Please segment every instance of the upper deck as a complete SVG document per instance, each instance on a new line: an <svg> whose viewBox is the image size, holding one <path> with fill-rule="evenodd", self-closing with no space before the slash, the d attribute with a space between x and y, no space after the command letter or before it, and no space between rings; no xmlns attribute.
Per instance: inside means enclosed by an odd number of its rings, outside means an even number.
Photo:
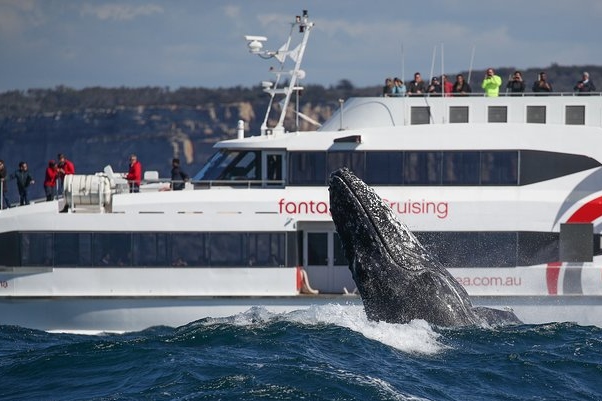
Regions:
<svg viewBox="0 0 602 401"><path fill-rule="evenodd" d="M544 96L526 93L521 96L512 96L486 97L482 95L462 96L436 96L382 97L353 98L345 102L343 108L338 110L319 130L323 132L378 127L387 127L436 124L469 124L500 123L562 125L576 125L602 127L602 97L600 93L593 93L588 96L578 95L571 93L560 93Z"/></svg>

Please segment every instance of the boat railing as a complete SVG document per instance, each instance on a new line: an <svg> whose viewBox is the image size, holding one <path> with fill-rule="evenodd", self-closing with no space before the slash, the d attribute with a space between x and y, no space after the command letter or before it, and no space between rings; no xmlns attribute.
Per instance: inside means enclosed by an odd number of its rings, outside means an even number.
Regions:
<svg viewBox="0 0 602 401"><path fill-rule="evenodd" d="M569 97L596 96L598 97L602 96L602 92L534 92L530 91L524 92L510 92L500 91L498 97L541 97L552 96ZM439 98L444 97L448 98L451 97L475 97L479 98L484 97L489 97L484 93L466 93L462 94L456 93L425 93L423 94L408 94L404 96L391 96L394 98L410 98L433 97Z"/></svg>

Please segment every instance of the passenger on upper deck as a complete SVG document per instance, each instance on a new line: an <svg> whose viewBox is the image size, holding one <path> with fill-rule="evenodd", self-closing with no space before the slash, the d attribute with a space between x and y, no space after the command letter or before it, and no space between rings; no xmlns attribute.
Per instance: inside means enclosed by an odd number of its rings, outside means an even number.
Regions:
<svg viewBox="0 0 602 401"><path fill-rule="evenodd" d="M456 81L453 85L453 92L455 96L463 95L467 95L467 94L472 92L470 85L465 81L463 75L459 73L456 77Z"/></svg>
<svg viewBox="0 0 602 401"><path fill-rule="evenodd" d="M2 208L9 208L11 207L10 202L7 196L8 189L7 186L6 179L7 175L7 171L3 160L0 160L0 180L2 184L2 195L1 195L3 200L2 204Z"/></svg>
<svg viewBox="0 0 602 401"><path fill-rule="evenodd" d="M142 177L142 168L141 163L137 160L137 156L133 153L130 157L130 165L128 173L126 176L126 181L127 179L130 189L130 193L135 193L139 192L140 184Z"/></svg>
<svg viewBox="0 0 602 401"><path fill-rule="evenodd" d="M58 167L55 160L50 160L46 169L45 173L44 188L46 196L46 201L52 201L56 196L56 183L58 176Z"/></svg>
<svg viewBox="0 0 602 401"><path fill-rule="evenodd" d="M20 198L20 206L29 205L28 188L30 184L34 184L35 182L33 178L30 174L28 170L28 166L26 162L22 161L19 164L19 169L15 173L11 174L10 179L16 179L17 183L18 190Z"/></svg>
<svg viewBox="0 0 602 401"><path fill-rule="evenodd" d="M183 190L185 187L185 183L189 178L188 174L181 170L180 165L180 159L175 157L172 161L171 182L172 190L176 191L177 190Z"/></svg>
<svg viewBox="0 0 602 401"><path fill-rule="evenodd" d="M543 71L539 73L537 82L535 81L532 88L533 92L540 93L548 93L553 91L552 86L547 80L547 74Z"/></svg>
<svg viewBox="0 0 602 401"><path fill-rule="evenodd" d="M384 87L383 85L382 93L383 97L388 97L392 96L393 90L393 80L390 78L386 78L385 83Z"/></svg>
<svg viewBox="0 0 602 401"><path fill-rule="evenodd" d="M497 97L499 94L499 89L502 84L502 80L497 74L496 76L493 68L488 68L485 76L482 82L482 87L487 97Z"/></svg>
<svg viewBox="0 0 602 401"><path fill-rule="evenodd" d="M516 94L514 95L515 97L517 93L523 93L525 90L525 85L522 77L522 73L519 71L515 71L507 84L506 87L510 92L511 93Z"/></svg>
<svg viewBox="0 0 602 401"><path fill-rule="evenodd" d="M403 82L400 78L396 77L393 80L393 86L391 96L396 97L402 97L406 96L407 89Z"/></svg>
<svg viewBox="0 0 602 401"><path fill-rule="evenodd" d="M58 173L57 178L59 179L58 184L59 182L58 194L62 194L64 189L64 180L66 175L75 174L75 169L74 165L71 161L67 159L65 155L61 153L57 154L57 171Z"/></svg>
<svg viewBox="0 0 602 401"><path fill-rule="evenodd" d="M591 80L588 72L583 72L583 79L578 82L574 87L574 90L580 93L595 92L596 88L592 80Z"/></svg>
<svg viewBox="0 0 602 401"><path fill-rule="evenodd" d="M423 95L425 92L425 84L421 77L421 75L418 71L414 75L414 80L410 82L408 89L409 95Z"/></svg>
<svg viewBox="0 0 602 401"><path fill-rule="evenodd" d="M427 88L427 93L431 95L432 96L437 96L441 94L442 88L441 84L436 76L431 79L431 82Z"/></svg>

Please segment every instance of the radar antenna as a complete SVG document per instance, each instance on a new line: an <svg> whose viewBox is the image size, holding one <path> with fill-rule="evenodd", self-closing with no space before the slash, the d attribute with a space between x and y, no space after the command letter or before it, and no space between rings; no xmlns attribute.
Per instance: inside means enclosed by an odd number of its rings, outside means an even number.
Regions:
<svg viewBox="0 0 602 401"><path fill-rule="evenodd" d="M246 35L245 38L247 40L250 53L255 54L262 58L269 59L276 59L278 63L277 67L271 67L270 71L275 74L275 83L267 81L262 82L263 90L270 95L270 98L264 120L261 127L261 135L267 135L279 133L284 133L284 121L291 98L292 93L301 91L304 87L298 86L298 81L305 77L305 73L301 68L301 64L306 47L310 32L314 25L309 19L307 10L303 10L302 16L296 16L295 20L291 25L291 29L287 41L276 51L263 50L263 42L267 41L267 37L259 36ZM276 95L284 95L284 101L280 102L282 108L280 116L276 125L272 128L268 128L268 119L273 106L275 104L274 99ZM297 32L302 35L297 45L291 49L293 41L293 35ZM289 60L294 64L292 69L286 66L291 64ZM288 85L283 77L289 77Z"/></svg>

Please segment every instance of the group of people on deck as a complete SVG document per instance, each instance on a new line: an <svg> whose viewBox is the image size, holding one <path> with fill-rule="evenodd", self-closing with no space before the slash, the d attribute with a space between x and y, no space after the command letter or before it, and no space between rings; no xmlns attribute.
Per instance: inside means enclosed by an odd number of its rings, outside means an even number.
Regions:
<svg viewBox="0 0 602 401"><path fill-rule="evenodd" d="M382 96L387 97L418 96L430 95L433 96L459 96L466 95L472 92L471 86L465 80L463 74L458 74L454 83L450 82L445 74L441 76L441 80L437 77L433 77L428 85L424 80L420 73L416 72L413 79L407 87L400 78L386 78L382 91ZM495 97L499 95L500 88L502 85L502 78L495 74L494 68L488 68L480 86L487 97ZM508 93L517 95L525 92L526 86L520 71L515 71L510 78L506 85ZM541 71L538 75L538 79L533 84L531 88L532 92L540 94L553 92L552 84L548 81L546 72ZM580 94L596 91L596 87L590 77L588 72L583 72L582 79L577 82L573 89Z"/></svg>
<svg viewBox="0 0 602 401"><path fill-rule="evenodd" d="M8 174L4 161L0 159L0 182L2 189L2 208L10 208L11 204L8 198L8 189L7 180L15 180L19 195L19 205L21 206L30 204L29 193L29 187L36 182L29 171L27 162L23 161L19 162L18 168L13 174ZM66 158L64 154L58 153L58 163L54 160L49 160L47 167L45 171L44 188L47 201L55 199L57 194L61 192L64 185L65 176L75 173L75 168L73 163Z"/></svg>
<svg viewBox="0 0 602 401"><path fill-rule="evenodd" d="M2 209L11 208L11 203L8 197L8 180L16 180L19 197L19 205L21 206L30 204L29 191L30 186L36 183L29 170L27 162L23 161L19 162L18 169L13 173L9 175L4 160L0 160L0 180L1 194L0 204ZM65 177L69 175L75 174L75 167L73 162L67 159L64 154L59 153L57 157L58 161L54 160L49 160L45 170L44 187L46 201L51 201L57 199L57 196L63 193L64 187ZM129 169L125 177L128 182L129 190L132 193L139 192L142 179L142 166L136 155L132 154L129 159ZM180 168L180 159L172 158L171 181L170 190L183 190L185 186L185 182L189 180L189 176ZM70 205L66 204L63 211L67 211Z"/></svg>

